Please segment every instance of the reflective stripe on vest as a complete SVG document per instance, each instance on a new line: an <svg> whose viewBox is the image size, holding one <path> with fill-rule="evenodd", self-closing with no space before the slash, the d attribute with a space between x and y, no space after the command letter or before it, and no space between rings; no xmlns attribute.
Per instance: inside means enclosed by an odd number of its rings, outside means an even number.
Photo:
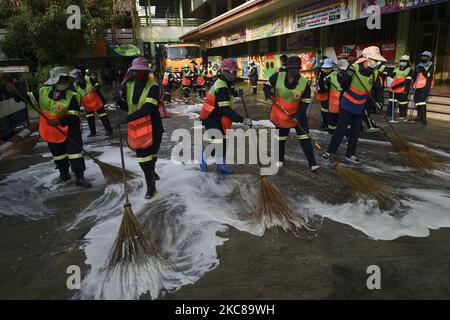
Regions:
<svg viewBox="0 0 450 320"><path fill-rule="evenodd" d="M329 79L331 84L331 86L329 94L329 112L338 114L340 111L340 98L342 90L341 86L338 80L338 73L337 71L333 71L330 75L327 76L327 79Z"/></svg>
<svg viewBox="0 0 450 320"><path fill-rule="evenodd" d="M65 98L57 101L50 98L49 95L53 88L49 86L46 86L39 89L39 103L40 111L49 119L59 119L67 115L69 106L71 101L74 96L79 97L78 94L72 91L68 90L64 93L66 94ZM68 133L68 126L57 126L63 132L61 132L56 128L49 125L46 120L41 114L39 124L39 133L44 141L54 143L61 143L65 141Z"/></svg>
<svg viewBox="0 0 450 320"><path fill-rule="evenodd" d="M378 76L378 70L374 70L372 74L368 76L363 76L359 70L359 64L355 64L352 66L355 71L355 74L352 78L350 86L344 92L341 101L341 107L346 111L355 114L362 114L368 95L365 88L370 91L372 88L375 80ZM360 79L361 80L363 84L360 83Z"/></svg>
<svg viewBox="0 0 450 320"><path fill-rule="evenodd" d="M419 72L417 78L416 76L416 80L414 84L414 89L420 89L425 87L426 86L427 78L421 73L423 72ZM429 65L425 67L425 71L428 72L429 68L433 65L431 64L429 64Z"/></svg>
<svg viewBox="0 0 450 320"><path fill-rule="evenodd" d="M149 147L153 144L152 125L151 118L148 114L147 116L139 118L135 120L128 123L128 144L130 148L134 150L139 149L145 149ZM154 99L148 98L148 94L153 86L157 85L155 82L148 80L142 92L139 100L137 104L133 104L133 98L135 85L134 81L127 82L127 93L128 113L131 114L138 110L146 103L159 103Z"/></svg>
<svg viewBox="0 0 450 320"><path fill-rule="evenodd" d="M407 77L411 70L411 68L409 67L403 70L402 70L399 68L394 69L395 76L391 84L390 89L389 87L390 92L399 93L401 93L405 91L406 90L406 86L404 86L394 89L391 88L396 85L405 81Z"/></svg>
<svg viewBox="0 0 450 320"><path fill-rule="evenodd" d="M300 77L296 88L292 90L285 87L286 72L282 72L278 74L277 81L275 87L275 91L274 98L288 113L292 115L296 113L300 106L301 102L301 97L307 86L308 82L304 77ZM270 112L269 117L272 123L281 128L291 128L296 126L296 123L293 121L274 103L271 108Z"/></svg>

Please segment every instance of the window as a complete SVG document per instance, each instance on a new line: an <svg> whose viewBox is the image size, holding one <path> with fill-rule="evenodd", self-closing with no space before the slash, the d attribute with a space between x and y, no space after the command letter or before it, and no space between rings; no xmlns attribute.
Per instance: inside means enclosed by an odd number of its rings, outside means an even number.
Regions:
<svg viewBox="0 0 450 320"><path fill-rule="evenodd" d="M197 58L201 57L200 50L200 48L196 46L181 46L177 47L169 47L168 50L168 58L173 60L180 59L190 59Z"/></svg>

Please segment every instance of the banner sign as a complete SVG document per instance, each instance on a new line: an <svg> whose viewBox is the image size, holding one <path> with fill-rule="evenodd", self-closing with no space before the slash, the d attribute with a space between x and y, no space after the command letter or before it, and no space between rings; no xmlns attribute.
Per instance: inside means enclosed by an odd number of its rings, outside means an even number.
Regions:
<svg viewBox="0 0 450 320"><path fill-rule="evenodd" d="M345 45L341 47L327 47L325 53L326 56L336 61L341 59L348 60L349 64L353 64L356 60L362 53L363 49L369 46L376 46L381 47L382 53L385 58L389 61L395 61L396 53L396 45L393 41L392 43L384 43L386 44L375 43L360 45Z"/></svg>
<svg viewBox="0 0 450 320"><path fill-rule="evenodd" d="M280 35L284 33L284 17L277 17L275 18L271 18L260 23L254 24L247 27L246 41L250 41Z"/></svg>
<svg viewBox="0 0 450 320"><path fill-rule="evenodd" d="M295 32L324 26L343 22L349 20L353 19L353 13L348 1L345 1L307 13L297 13L294 8L292 29L291 31Z"/></svg>
<svg viewBox="0 0 450 320"><path fill-rule="evenodd" d="M360 1L360 18L368 17L371 13L372 10L369 10L370 6L376 5L380 7L381 14L391 13L403 10L406 10L416 8L423 6L430 5L448 1L446 0L395 0L387 1L365 0Z"/></svg>
<svg viewBox="0 0 450 320"><path fill-rule="evenodd" d="M29 67L27 66L8 66L4 67L0 67L0 73L29 73Z"/></svg>
<svg viewBox="0 0 450 320"><path fill-rule="evenodd" d="M240 30L238 30L230 34L226 37L226 45L230 45L235 44L246 42L246 29L244 28Z"/></svg>

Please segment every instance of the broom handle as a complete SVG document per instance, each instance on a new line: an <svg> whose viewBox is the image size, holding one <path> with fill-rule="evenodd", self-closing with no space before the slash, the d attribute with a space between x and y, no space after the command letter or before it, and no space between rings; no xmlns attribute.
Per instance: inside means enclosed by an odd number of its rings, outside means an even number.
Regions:
<svg viewBox="0 0 450 320"><path fill-rule="evenodd" d="M380 103L375 100L375 99L371 94L370 92L366 86L362 81L356 71L354 74L359 82L363 87L370 98L374 104ZM399 140L403 141L403 140L391 123L389 121L386 116L387 115L383 115L383 117L384 119L395 134Z"/></svg>
<svg viewBox="0 0 450 320"><path fill-rule="evenodd" d="M272 100L275 105L293 121L295 122L297 127L306 135L308 136L308 137L313 143L319 151L324 152L324 148L314 139L312 137L309 133L305 131L301 125L300 126L299 121L286 111L273 97L269 98Z"/></svg>
<svg viewBox="0 0 450 320"><path fill-rule="evenodd" d="M125 205L129 204L128 189L126 175L125 162L124 158L123 143L122 132L120 126L118 130L119 132L120 152L121 156L121 160L123 176L124 189L125 197Z"/></svg>
<svg viewBox="0 0 450 320"><path fill-rule="evenodd" d="M55 128L62 134L73 144L78 148L88 155L95 163L99 163L99 160L96 158L82 147L73 139L67 134L58 127L60 126L56 126L53 128ZM47 116L40 111L38 107L35 106L36 100L29 98L31 99L27 99L22 95L18 92L15 86L13 86L14 89L16 93L23 101L27 101L28 100L31 102L30 106L37 112L46 120L48 121L49 120Z"/></svg>

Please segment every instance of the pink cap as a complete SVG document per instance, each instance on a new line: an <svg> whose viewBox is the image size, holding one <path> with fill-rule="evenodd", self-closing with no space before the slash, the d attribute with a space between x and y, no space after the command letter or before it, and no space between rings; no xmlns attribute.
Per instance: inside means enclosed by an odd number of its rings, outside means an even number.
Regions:
<svg viewBox="0 0 450 320"><path fill-rule="evenodd" d="M232 59L224 59L221 64L221 67L223 71L227 71L231 72L231 73L239 70L239 68L236 61Z"/></svg>

